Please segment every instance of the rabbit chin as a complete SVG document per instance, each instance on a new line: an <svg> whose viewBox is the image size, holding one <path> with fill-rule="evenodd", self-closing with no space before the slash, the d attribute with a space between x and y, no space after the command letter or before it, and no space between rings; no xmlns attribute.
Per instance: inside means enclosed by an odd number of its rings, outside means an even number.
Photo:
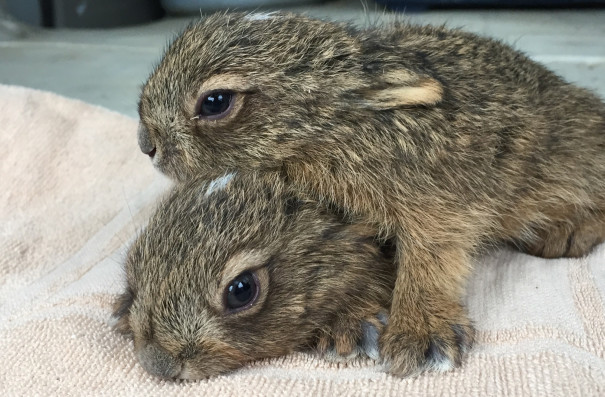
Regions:
<svg viewBox="0 0 605 397"><path fill-rule="evenodd" d="M190 380L195 380L203 378L203 376L200 376L199 372L192 369L190 365L188 363L184 363L181 371L176 377L177 379Z"/></svg>
<svg viewBox="0 0 605 397"><path fill-rule="evenodd" d="M233 370L233 368L226 368L223 370L217 370L217 368L209 369L207 368L206 370L197 368L192 363L188 362L183 362L182 364L181 371L173 378L181 380L197 380L204 379L223 374Z"/></svg>

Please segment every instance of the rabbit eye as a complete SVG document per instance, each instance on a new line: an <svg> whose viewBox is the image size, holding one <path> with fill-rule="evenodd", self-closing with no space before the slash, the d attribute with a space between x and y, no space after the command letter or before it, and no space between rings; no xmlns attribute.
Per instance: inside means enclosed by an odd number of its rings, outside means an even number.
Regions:
<svg viewBox="0 0 605 397"><path fill-rule="evenodd" d="M252 272L244 272L231 281L226 290L226 297L225 301L227 309L231 312L235 312L247 309L256 301L259 291L258 279Z"/></svg>
<svg viewBox="0 0 605 397"><path fill-rule="evenodd" d="M232 91L222 90L220 91L213 91L202 94L198 100L195 111L197 118L202 118L212 120L223 118L231 111L234 94Z"/></svg>

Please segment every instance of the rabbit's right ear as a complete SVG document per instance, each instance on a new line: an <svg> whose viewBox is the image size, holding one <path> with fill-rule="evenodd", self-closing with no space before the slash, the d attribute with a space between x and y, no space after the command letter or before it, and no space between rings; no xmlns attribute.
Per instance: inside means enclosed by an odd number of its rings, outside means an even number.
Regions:
<svg viewBox="0 0 605 397"><path fill-rule="evenodd" d="M431 106L437 104L442 100L444 92L442 84L432 77L425 75L421 75L402 69L383 73L377 78L375 84L367 89L362 91L362 95L365 104L374 109L379 110L391 109L400 107Z"/></svg>

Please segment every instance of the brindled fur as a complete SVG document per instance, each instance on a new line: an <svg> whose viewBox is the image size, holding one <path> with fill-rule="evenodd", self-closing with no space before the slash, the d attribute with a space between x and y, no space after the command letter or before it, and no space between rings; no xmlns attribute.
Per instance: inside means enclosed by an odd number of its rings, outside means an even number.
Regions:
<svg viewBox="0 0 605 397"><path fill-rule="evenodd" d="M378 244L371 227L344 223L338 216L328 212L315 201L301 198L285 185L280 176L228 175L211 183L197 178L176 187L160 205L147 226L130 248L125 264L127 288L115 303L116 328L133 338L137 360L151 374L166 378L197 379L217 375L242 366L248 361L284 355L292 352L315 348L331 357L365 355L376 358L378 337L383 327L396 275L393 249ZM253 272L259 281L258 297L248 309L237 312L228 310L225 299L227 287L233 279L247 271Z"/></svg>
<svg viewBox="0 0 605 397"><path fill-rule="evenodd" d="M398 272L388 326L381 339L381 353L392 374L409 375L429 367L445 369L459 363L462 354L472 343L473 329L460 303L472 256L484 246L508 241L528 253L545 257L582 256L605 238L605 105L596 95L568 83L517 50L497 41L458 30L398 23L366 29L289 14L274 14L258 19L245 14L215 14L192 24L174 40L142 89L139 110L141 120L140 143L156 148L155 167L181 182L196 175L215 176L226 171L255 169L281 171L292 187L374 225L382 236L396 240ZM217 121L196 117L195 104L201 94L216 89L235 92L231 113Z"/></svg>

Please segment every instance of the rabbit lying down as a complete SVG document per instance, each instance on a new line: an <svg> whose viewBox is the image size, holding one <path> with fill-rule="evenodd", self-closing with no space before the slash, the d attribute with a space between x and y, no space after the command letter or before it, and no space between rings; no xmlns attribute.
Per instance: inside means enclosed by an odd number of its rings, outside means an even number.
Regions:
<svg viewBox="0 0 605 397"><path fill-rule="evenodd" d="M378 359L378 336L385 322L395 277L395 269L391 247L378 245L370 227L357 224L347 224L312 201L299 199L277 175L245 176L230 174L209 183L195 179L179 186L162 202L145 229L129 250L125 264L127 287L115 304L116 329L133 337L136 355L141 365L151 374L168 378L196 379L219 374L240 367L249 361L314 348L333 357L338 354L347 359L359 355Z"/></svg>
<svg viewBox="0 0 605 397"><path fill-rule="evenodd" d="M366 29L289 14L252 15L223 13L212 15L192 24L172 43L142 89L139 106L139 145L157 168L179 182L198 175L210 178L235 170L277 171L293 189L377 227L382 237L395 240L397 272L388 324L380 335L380 354L392 375L413 375L427 368L449 369L461 362L463 352L470 347L474 331L461 302L473 255L487 245L508 242L528 253L549 258L584 255L605 239L605 104L592 93L567 83L523 54L502 43L458 30L400 23Z"/></svg>

